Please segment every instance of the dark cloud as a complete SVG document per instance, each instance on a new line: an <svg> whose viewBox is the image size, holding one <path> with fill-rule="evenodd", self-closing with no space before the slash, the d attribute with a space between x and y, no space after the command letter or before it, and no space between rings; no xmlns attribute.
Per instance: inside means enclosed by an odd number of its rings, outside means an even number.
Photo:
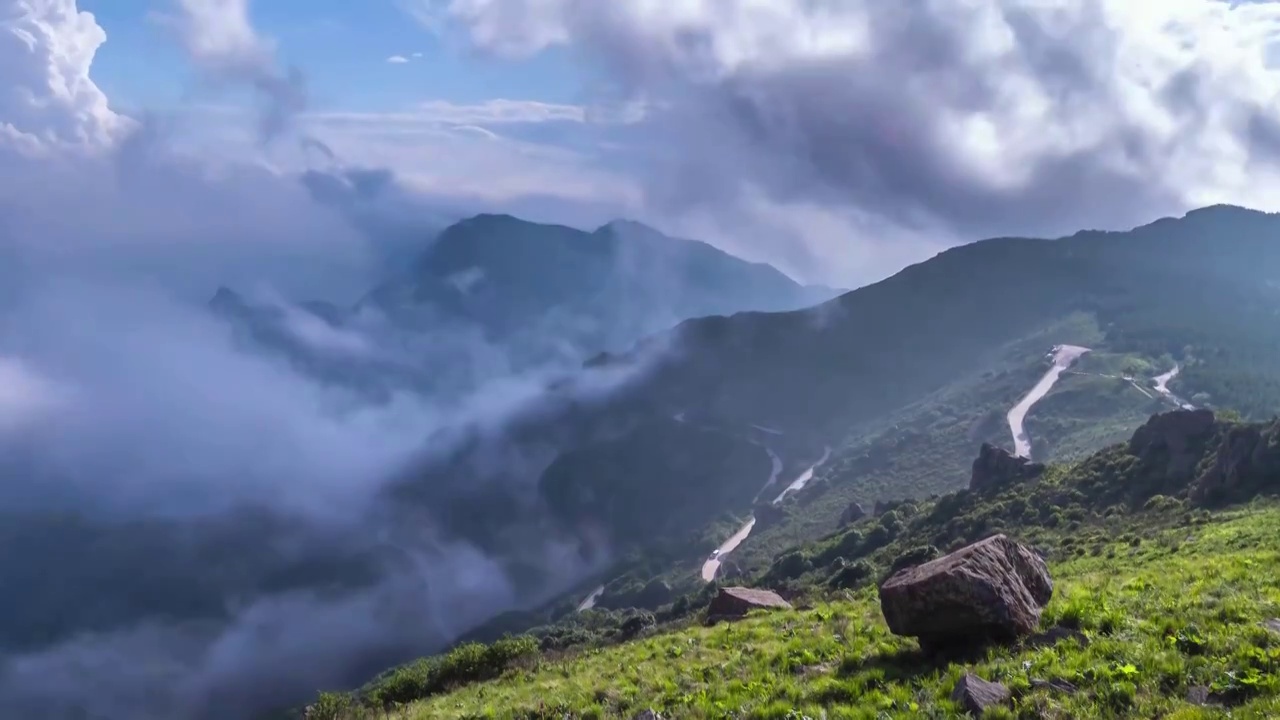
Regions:
<svg viewBox="0 0 1280 720"><path fill-rule="evenodd" d="M693 2L670 14L638 2L593 3L491 0L445 4L443 15L479 45L508 55L566 42L591 56L621 87L650 101L656 140L649 198L676 213L711 207L732 214L753 191L781 206L805 201L886 221L901 229L965 237L1012 233L1065 233L1083 226L1123 226L1182 209L1204 198L1226 196L1246 203L1268 197L1236 183L1232 174L1258 162L1276 169L1261 117L1280 118L1270 101L1280 83L1263 63L1268 41L1263 28L1280 5L1264 2L1236 8L1214 0L1192 0L1158 7L1106 0L1062 4L1011 0L953 3L925 0L892 3L812 1L765 7ZM527 16L519 27L500 20Z"/></svg>

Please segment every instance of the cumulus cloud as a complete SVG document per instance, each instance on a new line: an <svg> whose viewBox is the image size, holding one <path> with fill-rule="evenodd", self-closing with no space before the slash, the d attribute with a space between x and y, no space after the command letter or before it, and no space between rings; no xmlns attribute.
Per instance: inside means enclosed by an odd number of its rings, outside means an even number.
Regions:
<svg viewBox="0 0 1280 720"><path fill-rule="evenodd" d="M404 64L409 62L409 58L402 55L392 55L386 58L386 62L390 64Z"/></svg>
<svg viewBox="0 0 1280 720"><path fill-rule="evenodd" d="M5 90L0 96L0 141L30 153L45 150L49 144L95 147L107 142L129 124L110 109L106 95L89 79L88 72L93 56L106 37L91 15L78 11L74 0L11 0L0 18L0 64Z"/></svg>
<svg viewBox="0 0 1280 720"><path fill-rule="evenodd" d="M1280 3L1188 0L1141 4L1119 0L948 0L755 3L537 0L427 0L416 7L438 30L460 32L482 49L506 56L526 56L552 46L570 45L589 56L624 94L645 98L655 110L647 204L673 212L780 214L793 204L818 205L845 225L846 238L808 237L811 249L831 258L855 242L877 244L865 230L917 242L931 234L947 240L1005 233L1064 233L1086 226L1125 226L1206 203L1225 201L1275 207L1279 79L1272 62L1280 21Z"/></svg>

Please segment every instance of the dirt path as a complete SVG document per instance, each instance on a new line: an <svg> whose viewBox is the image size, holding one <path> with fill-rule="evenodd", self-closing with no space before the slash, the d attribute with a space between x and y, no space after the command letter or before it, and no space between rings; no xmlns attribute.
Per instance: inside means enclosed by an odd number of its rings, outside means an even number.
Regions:
<svg viewBox="0 0 1280 720"><path fill-rule="evenodd" d="M755 518L751 517L743 526L717 548L717 552L704 562L701 571L701 576L704 581L711 582L715 577L724 557L738 547L750 534L755 524ZM775 505L781 502L788 493L802 489L812 478L816 469L828 460L832 452L831 447L826 447L822 457L798 476L772 501ZM765 489L774 484L781 469L781 461L771 449L768 453L773 461L773 470Z"/></svg>
<svg viewBox="0 0 1280 720"><path fill-rule="evenodd" d="M1153 378L1155 385L1155 390L1162 396L1173 403L1181 409L1190 410L1196 409L1196 407L1175 395L1166 385L1179 374L1181 369L1179 365L1175 364L1173 368L1169 371Z"/></svg>
<svg viewBox="0 0 1280 720"><path fill-rule="evenodd" d="M598 599L602 594L605 588L605 585L600 585L591 592L577 607L577 611L580 612L590 609L594 607Z"/></svg>
<svg viewBox="0 0 1280 720"><path fill-rule="evenodd" d="M1066 369L1085 353L1089 352L1089 348L1071 345L1058 345L1053 350L1053 365L1033 388L1006 415L1014 439L1016 456L1031 458L1031 440L1024 427L1025 418L1031 407L1046 395Z"/></svg>

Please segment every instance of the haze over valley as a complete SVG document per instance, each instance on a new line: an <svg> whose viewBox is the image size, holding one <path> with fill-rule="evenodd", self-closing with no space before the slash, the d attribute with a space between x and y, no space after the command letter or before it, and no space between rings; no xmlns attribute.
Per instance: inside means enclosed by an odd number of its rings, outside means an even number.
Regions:
<svg viewBox="0 0 1280 720"><path fill-rule="evenodd" d="M0 717L60 720L363 720L368 712L439 718L454 690L453 718L528 711L544 665L590 648L622 653L696 626L729 583L777 593L802 609L868 602L873 584L998 531L1043 543L1053 572L1078 559L1062 536L1095 537L1119 523L1154 534L1246 501L1269 519L1276 408L1280 408L1280 116L1275 46L1280 3L980 0L955 4L685 2L664 12L655 3L508 0L276 3L246 0L0 0L0 585ZM636 717L644 702L672 717L713 717L710 700L626 691L618 678L585 701L565 688L561 717ZM732 701L750 718L838 702L772 686ZM500 700L469 697L473 677L451 677L434 656L471 641ZM916 712L950 670L936 670L891 712ZM842 661L814 656L800 664L821 676Z"/></svg>

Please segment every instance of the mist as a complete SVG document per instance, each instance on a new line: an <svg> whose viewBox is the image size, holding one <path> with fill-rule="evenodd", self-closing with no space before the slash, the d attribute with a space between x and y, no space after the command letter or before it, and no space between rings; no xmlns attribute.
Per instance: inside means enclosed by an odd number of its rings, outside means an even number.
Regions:
<svg viewBox="0 0 1280 720"><path fill-rule="evenodd" d="M71 93L50 92L41 117L1 105L0 176L0 554L0 573L10 591L0 607L0 716L108 720L240 718L303 702L322 689L347 687L394 663L436 650L497 612L539 602L565 589L603 561L602 548L588 561L576 536L544 527L533 482L556 449L533 456L504 451L508 424L567 398L598 401L642 371L613 367L549 386L576 372L580 358L519 369L475 328L423 320L407 330L368 312L340 327L325 323L301 303L350 305L424 248L451 209L415 196L381 168L348 171L330 151L325 166L299 174L248 156L213 159L184 153L171 141L173 124L115 113L87 74L102 31L70 1L50 3L47 17L13 13L35 35L75 34L78 53L42 62L27 52L53 52L51 40L28 49L0 36L0 79L37 89L49 67L76 78ZM294 132L290 117L306 105L302 73L276 67L269 48L248 26L243 1L209 5L181 1L166 21L210 83L250 87L261 103L253 129L263 148L324 144ZM521 483L487 490L515 498L528 512L518 538L483 549L442 523L443 505L406 505L393 493L480 436L493 483ZM262 346L211 309L209 300L226 285L279 312L285 332L312 356L362 369L429 371L449 392L392 384L373 392L301 368L295 357ZM437 473L425 497L440 500L462 490Z"/></svg>

